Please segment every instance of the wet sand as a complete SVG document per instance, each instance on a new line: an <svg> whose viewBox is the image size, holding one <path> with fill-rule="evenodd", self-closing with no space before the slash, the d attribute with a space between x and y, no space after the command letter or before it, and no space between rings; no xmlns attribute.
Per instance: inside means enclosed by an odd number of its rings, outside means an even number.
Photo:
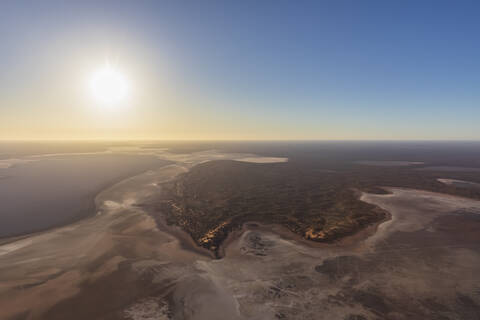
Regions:
<svg viewBox="0 0 480 320"><path fill-rule="evenodd" d="M170 227L156 224L146 203L158 192L162 183L174 178L196 163L208 160L208 154L176 156L176 164L141 174L110 187L96 197L98 215L70 225L0 246L6 253L0 256L0 319L309 319L479 319L480 301L480 277L477 272L480 261L480 201L415 190L390 188L387 195L363 194L361 200L377 205L391 213L391 219L349 242L313 247L289 237L270 226L250 225L230 238L225 246L224 259L214 259L191 247L180 230L173 232ZM215 153L210 159L221 157Z"/></svg>
<svg viewBox="0 0 480 320"><path fill-rule="evenodd" d="M465 188L480 188L480 183L472 182L463 180L451 179L438 179L436 180L447 185L451 185L456 187Z"/></svg>

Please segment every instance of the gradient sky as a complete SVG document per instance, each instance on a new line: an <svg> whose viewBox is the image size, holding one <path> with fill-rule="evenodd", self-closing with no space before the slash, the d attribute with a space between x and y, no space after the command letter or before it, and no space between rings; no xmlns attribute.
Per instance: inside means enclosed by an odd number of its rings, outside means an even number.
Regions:
<svg viewBox="0 0 480 320"><path fill-rule="evenodd" d="M150 1L4 1L0 1L0 139L351 139L480 139L480 1ZM131 97L120 106L105 108L94 101L86 88L89 76L109 59L119 67L131 83Z"/></svg>

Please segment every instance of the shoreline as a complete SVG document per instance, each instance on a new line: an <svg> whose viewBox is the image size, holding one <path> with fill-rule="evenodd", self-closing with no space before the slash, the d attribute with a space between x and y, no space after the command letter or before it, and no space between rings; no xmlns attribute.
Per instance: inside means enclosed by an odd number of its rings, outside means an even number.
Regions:
<svg viewBox="0 0 480 320"><path fill-rule="evenodd" d="M286 240L296 242L311 248L349 247L360 241L362 241L375 234L380 225L392 219L391 213L377 206L377 208L385 212L386 215L384 219L369 225L351 234L330 242L318 242L306 239L300 235L293 232L279 224L271 224L258 222L254 220L245 222L238 228L229 233L226 238L219 247L218 256L214 252L198 245L188 232L175 225L169 225L165 222L165 218L161 212L161 219L146 210L145 213L155 219L158 228L176 238L184 249L214 259L222 259L226 256L226 252L229 245L242 236L245 232L255 230L270 232L275 234ZM107 183L92 195L88 196L91 203L84 213L77 215L74 219L43 229L21 234L5 237L0 237L0 246L9 244L58 229L68 226L71 226L96 216L101 205L99 198L110 189L118 184L123 183L147 172L176 164L172 161L161 159L163 161L168 161L168 163L139 172L132 174L125 175ZM470 200L475 200L471 198L453 195L446 193L433 192L428 190L414 189L402 187L396 187L378 186L391 194L391 189L397 189L412 190L436 194L441 194L450 198L458 197ZM361 198L368 192L359 192L358 199L362 202Z"/></svg>
<svg viewBox="0 0 480 320"><path fill-rule="evenodd" d="M391 220L393 215L389 212L384 210L386 214L385 218L342 238L329 242L318 242L306 239L300 235L293 232L287 228L279 224L267 224L258 222L253 220L243 223L241 227L229 233L227 237L220 246L218 252L218 259L222 259L228 256L227 252L230 245L240 238L246 231L259 231L272 233L287 241L291 241L305 246L309 248L319 249L344 248L354 247L376 233L380 225Z"/></svg>
<svg viewBox="0 0 480 320"><path fill-rule="evenodd" d="M281 224L269 224L258 222L254 220L245 222L238 228L229 233L226 238L219 247L218 254L218 260L226 257L227 250L228 246L240 238L245 232L255 230L270 232L287 241L294 241L310 248L321 248L344 247L352 246L361 241L365 240L376 233L380 225L391 220L392 220L392 214L388 211L383 209L376 205L375 204L376 209L383 211L385 214L385 218L358 230L351 234L329 242L320 242L309 240L293 232ZM363 195L368 193L358 191L358 200L365 202L361 199Z"/></svg>
<svg viewBox="0 0 480 320"><path fill-rule="evenodd" d="M123 175L109 181L105 183L94 191L85 196L84 204L88 202L88 207L67 221L57 223L45 228L35 229L31 231L19 233L7 236L0 236L0 246L6 245L14 242L53 231L64 227L73 225L91 218L95 217L101 204L98 201L98 197L108 190L117 185L135 177L144 174L149 171L158 169L174 164L174 162L168 160L158 159L161 161L168 162L139 172L134 172Z"/></svg>
<svg viewBox="0 0 480 320"><path fill-rule="evenodd" d="M150 213L146 211L145 213L153 219L154 219L156 226L159 230L169 234L178 240L181 247L185 250L195 253L200 254L204 256L212 259L216 259L214 252L198 245L191 236L191 235L180 227L176 225L168 225L165 220L164 214L160 214L160 217L154 216Z"/></svg>

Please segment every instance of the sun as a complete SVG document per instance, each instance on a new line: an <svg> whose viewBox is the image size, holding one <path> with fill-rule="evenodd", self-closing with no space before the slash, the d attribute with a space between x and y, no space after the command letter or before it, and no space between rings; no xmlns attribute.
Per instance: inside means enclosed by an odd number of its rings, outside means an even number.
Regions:
<svg viewBox="0 0 480 320"><path fill-rule="evenodd" d="M129 87L127 79L124 74L114 67L109 64L105 64L104 66L94 72L90 80L90 89L96 101L103 104L110 105L118 104L127 98L129 91Z"/></svg>

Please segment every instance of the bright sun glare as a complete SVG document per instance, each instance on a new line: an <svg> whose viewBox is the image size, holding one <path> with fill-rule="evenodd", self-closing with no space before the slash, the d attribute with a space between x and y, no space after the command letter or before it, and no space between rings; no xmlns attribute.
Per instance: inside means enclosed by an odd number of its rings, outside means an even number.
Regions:
<svg viewBox="0 0 480 320"><path fill-rule="evenodd" d="M126 99L129 90L127 78L117 69L108 64L94 72L90 81L90 88L94 97L98 102L109 105L116 104Z"/></svg>

